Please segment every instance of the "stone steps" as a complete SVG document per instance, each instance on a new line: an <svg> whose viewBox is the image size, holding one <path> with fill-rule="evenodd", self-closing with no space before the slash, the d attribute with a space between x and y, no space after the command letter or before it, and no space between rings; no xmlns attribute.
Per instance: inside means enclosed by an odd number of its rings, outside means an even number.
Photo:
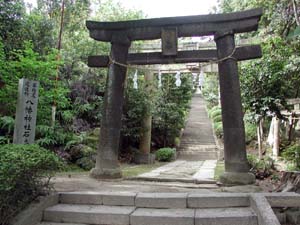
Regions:
<svg viewBox="0 0 300 225"><path fill-rule="evenodd" d="M87 225L89 224L85 224L73 223L62 223L48 222L42 222L37 225Z"/></svg>
<svg viewBox="0 0 300 225"><path fill-rule="evenodd" d="M218 159L218 151L205 152L197 151L178 151L177 153L177 157L182 160L190 160L194 161L198 160L202 161L205 160L211 160Z"/></svg>
<svg viewBox="0 0 300 225"><path fill-rule="evenodd" d="M121 206L92 205L72 204L59 204L48 208L44 211L44 215L43 217L44 221L55 222L79 223L92 224L104 224L121 225L130 224L130 215L135 209L135 207Z"/></svg>
<svg viewBox="0 0 300 225"><path fill-rule="evenodd" d="M250 198L248 194L232 194L224 193L202 194L176 193L143 193L83 192L75 192L71 193L59 193L59 204L44 209L43 221L37 225L122 225L218 225L258 225L258 218L255 212L251 207Z"/></svg>

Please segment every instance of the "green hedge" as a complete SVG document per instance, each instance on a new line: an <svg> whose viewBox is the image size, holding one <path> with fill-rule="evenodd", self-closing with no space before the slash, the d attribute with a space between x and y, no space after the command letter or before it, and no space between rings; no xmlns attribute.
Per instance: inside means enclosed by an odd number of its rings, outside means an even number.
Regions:
<svg viewBox="0 0 300 225"><path fill-rule="evenodd" d="M211 111L210 115L210 119L211 117L212 119L216 117L216 116L220 116L222 114L221 109L217 109L212 111Z"/></svg>
<svg viewBox="0 0 300 225"><path fill-rule="evenodd" d="M289 146L282 152L283 159L284 158L287 162L291 162L293 164L292 166L293 170L300 170L300 145L298 144L293 144Z"/></svg>
<svg viewBox="0 0 300 225"><path fill-rule="evenodd" d="M246 121L245 126L245 133L246 143L250 143L252 141L257 139L257 128L256 124L248 123Z"/></svg>
<svg viewBox="0 0 300 225"><path fill-rule="evenodd" d="M213 118L212 119L214 123L222 122L222 115L217 115Z"/></svg>
<svg viewBox="0 0 300 225"><path fill-rule="evenodd" d="M222 138L223 136L223 129L222 122L217 122L213 124L214 129L215 133L215 134L218 138Z"/></svg>
<svg viewBox="0 0 300 225"><path fill-rule="evenodd" d="M9 144L0 146L0 225L7 225L9 220L19 211L39 195L44 194L49 191L49 181L54 172L62 166L62 163L58 157L53 153L37 145L17 145Z"/></svg>
<svg viewBox="0 0 300 225"><path fill-rule="evenodd" d="M173 148L162 148L158 150L157 150L155 154L156 154L156 159L159 161L167 162L171 161L175 159L176 150Z"/></svg>

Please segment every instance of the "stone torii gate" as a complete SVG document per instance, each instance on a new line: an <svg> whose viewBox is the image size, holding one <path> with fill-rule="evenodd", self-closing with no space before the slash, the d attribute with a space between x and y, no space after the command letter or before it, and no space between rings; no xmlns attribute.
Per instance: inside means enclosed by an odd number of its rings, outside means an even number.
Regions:
<svg viewBox="0 0 300 225"><path fill-rule="evenodd" d="M118 154L125 80L127 67L123 65L140 65L203 62L218 61L224 138L225 172L222 177L223 183L254 183L254 176L249 173L249 166L246 155L244 126L237 61L257 58L261 57L261 49L259 45L235 48L234 34L257 30L262 11L260 8L251 10L226 14L217 14L193 16L148 19L114 22L103 22L87 21L86 24L92 38L98 41L111 42L110 56L90 56L87 63L91 67L108 67L108 72L104 102L104 108L101 126L100 142L95 167L91 172L91 176L95 178L118 178L122 176L118 160ZM217 49L190 51L178 51L177 42L179 37L205 36L214 35ZM131 41L142 40L153 40L162 38L162 52L128 54Z"/></svg>

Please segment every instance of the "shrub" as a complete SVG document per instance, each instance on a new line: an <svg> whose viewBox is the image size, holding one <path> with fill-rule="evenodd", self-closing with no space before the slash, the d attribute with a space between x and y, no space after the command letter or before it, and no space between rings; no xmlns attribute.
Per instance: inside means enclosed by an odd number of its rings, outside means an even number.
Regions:
<svg viewBox="0 0 300 225"><path fill-rule="evenodd" d="M50 179L54 172L62 166L62 163L55 154L37 145L17 145L9 144L0 146L0 225L6 225L11 218L19 211L39 195L44 194L49 191L50 187L49 183Z"/></svg>
<svg viewBox="0 0 300 225"><path fill-rule="evenodd" d="M222 138L223 136L223 129L222 122L218 122L213 124L215 134L218 138Z"/></svg>
<svg viewBox="0 0 300 225"><path fill-rule="evenodd" d="M260 160L258 157L252 154L248 154L247 157L249 163L251 167L251 169L250 171L254 173L257 179L263 179L270 176L275 168L274 167L274 160L270 157L266 157Z"/></svg>
<svg viewBox="0 0 300 225"><path fill-rule="evenodd" d="M176 150L173 148L162 148L157 151L156 152L156 159L159 161L167 162L171 161L175 158Z"/></svg>
<svg viewBox="0 0 300 225"><path fill-rule="evenodd" d="M251 141L256 140L257 136L257 128L255 124L249 123L246 122L245 125L245 133L246 143L250 143Z"/></svg>
<svg viewBox="0 0 300 225"><path fill-rule="evenodd" d="M212 119L216 117L216 116L220 116L221 114L221 109L215 109L217 110L213 110L210 115L210 119L211 117Z"/></svg>
<svg viewBox="0 0 300 225"><path fill-rule="evenodd" d="M287 161L293 162L292 163L294 166L295 170L300 170L300 145L296 144L292 145L291 145L287 148L286 148L282 154L283 158Z"/></svg>
<svg viewBox="0 0 300 225"><path fill-rule="evenodd" d="M217 115L213 118L213 122L216 123L222 122L222 115Z"/></svg>

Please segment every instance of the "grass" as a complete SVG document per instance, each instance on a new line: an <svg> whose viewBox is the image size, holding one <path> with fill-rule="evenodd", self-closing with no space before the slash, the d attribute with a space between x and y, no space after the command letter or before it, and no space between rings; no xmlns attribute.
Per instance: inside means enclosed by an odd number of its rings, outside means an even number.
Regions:
<svg viewBox="0 0 300 225"><path fill-rule="evenodd" d="M155 164L139 164L141 165L133 164L122 164L121 167L123 175L124 178L128 178L137 176L143 173L150 172L150 171L166 164L165 162L155 162Z"/></svg>
<svg viewBox="0 0 300 225"><path fill-rule="evenodd" d="M122 172L124 178L128 178L137 176L143 173L150 172L150 171L166 164L166 162L155 162L155 164L139 164L141 165L135 164L126 164L128 163L121 164L121 168ZM66 175L83 174L87 174L90 172L85 170L84 170L76 165L74 164L68 164L63 170L57 173L57 175Z"/></svg>
<svg viewBox="0 0 300 225"><path fill-rule="evenodd" d="M214 178L215 180L219 180L220 176L224 173L225 169L224 165L224 161L218 161L215 169L215 173Z"/></svg>

